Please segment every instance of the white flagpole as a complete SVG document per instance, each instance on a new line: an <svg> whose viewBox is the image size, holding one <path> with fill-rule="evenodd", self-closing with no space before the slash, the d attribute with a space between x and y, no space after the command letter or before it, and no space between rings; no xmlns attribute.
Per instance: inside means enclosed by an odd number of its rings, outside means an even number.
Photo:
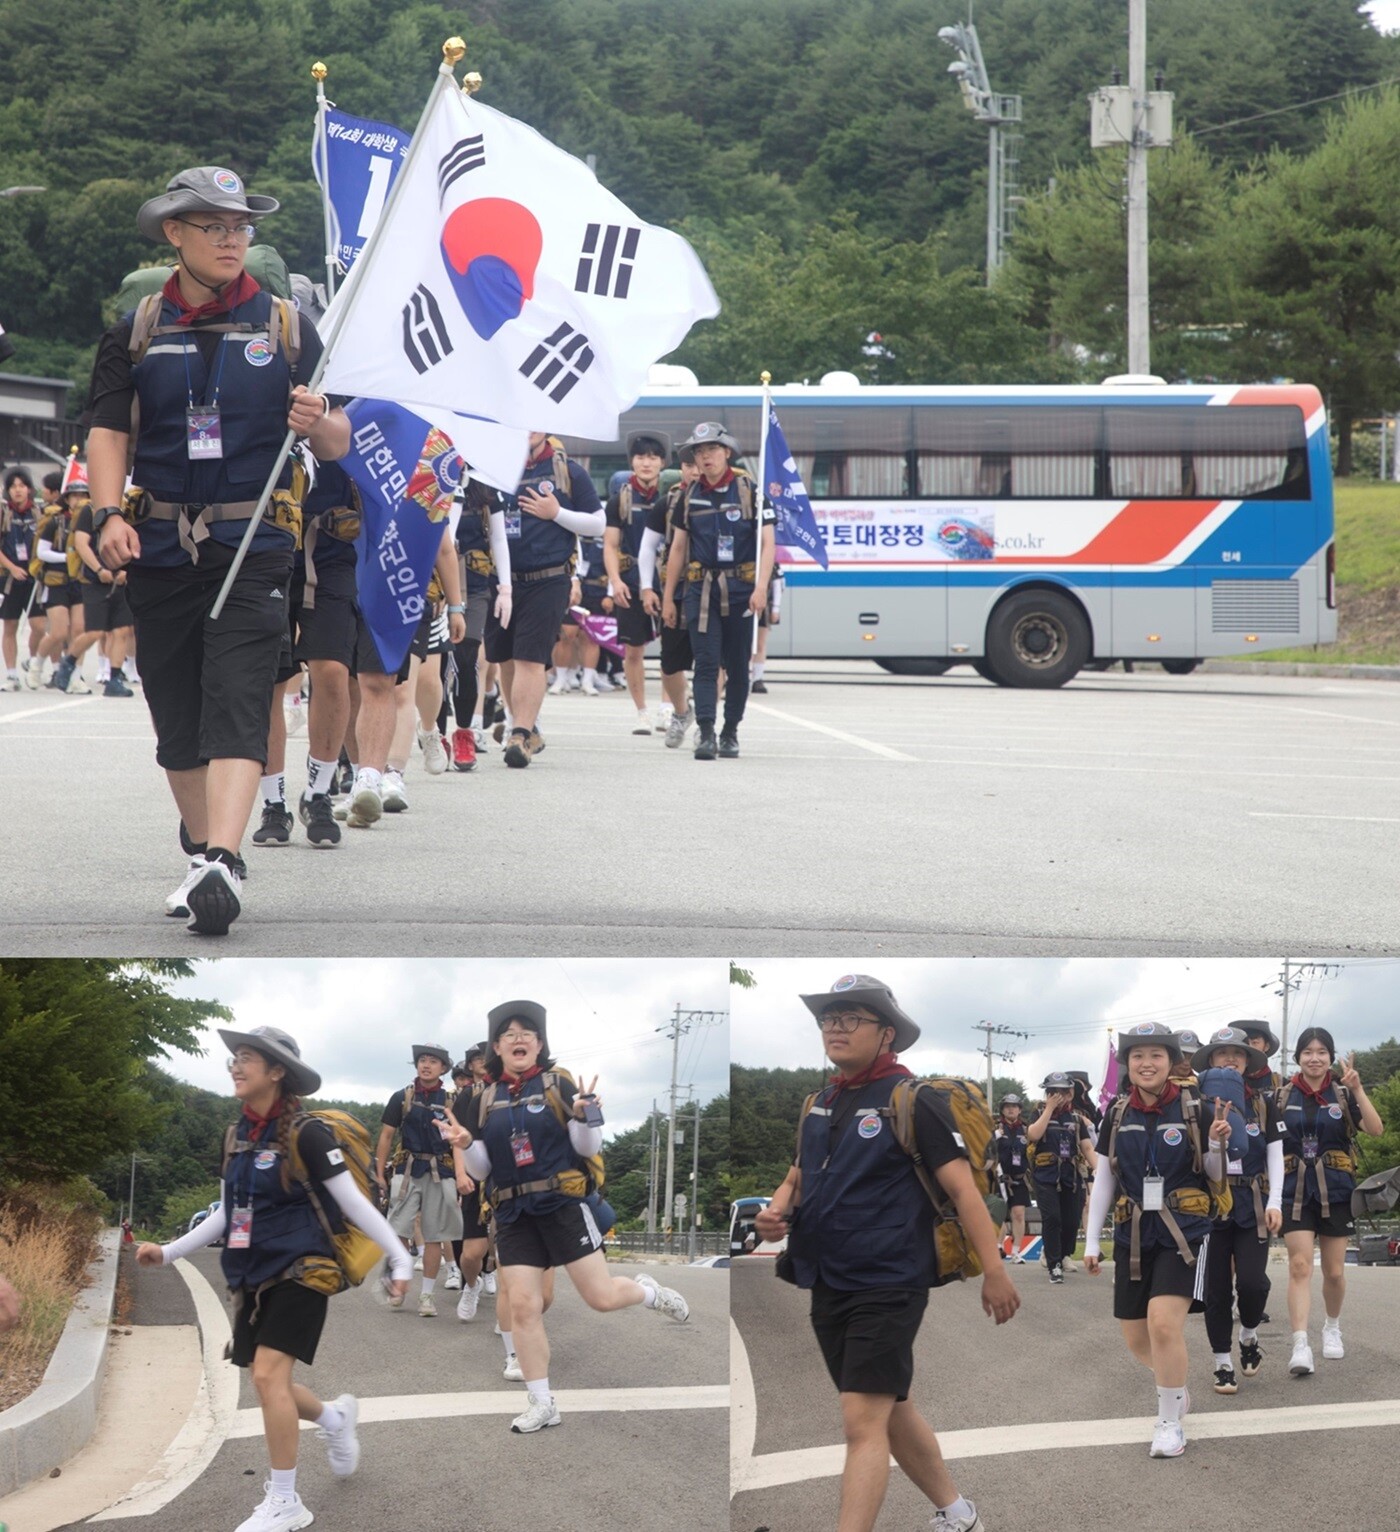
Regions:
<svg viewBox="0 0 1400 1532"><path fill-rule="evenodd" d="M316 149L319 154L320 183L322 195L327 297L334 300L336 289L336 273L338 269L337 244L334 215L329 184L330 176L328 146L326 132L326 111L328 104L324 89L324 81L328 72L323 62L317 61L311 67L311 73L316 82L317 100L317 114Z"/></svg>
<svg viewBox="0 0 1400 1532"><path fill-rule="evenodd" d="M765 370L761 374L762 394L759 457L759 492L757 497L758 521L756 532L755 581L756 589L761 571L763 526L762 512L767 502L767 445L770 411L770 393L771 373ZM760 627L760 614L755 614L753 621L753 631L751 657L757 655Z"/></svg>
<svg viewBox="0 0 1400 1532"><path fill-rule="evenodd" d="M347 284L342 288L340 306L329 313L322 355L306 388L313 393L325 370L333 345L345 328L364 280L355 280L374 260L391 214L409 178L408 173L423 141L423 131L440 97L445 91L458 89L453 70L466 51L462 38L453 36L443 44L443 63L439 66L438 77L421 114L406 155L379 221L356 260ZM289 429L217 598L210 611L210 620L218 619L296 439L295 432ZM467 78L467 88L474 88L472 75Z"/></svg>

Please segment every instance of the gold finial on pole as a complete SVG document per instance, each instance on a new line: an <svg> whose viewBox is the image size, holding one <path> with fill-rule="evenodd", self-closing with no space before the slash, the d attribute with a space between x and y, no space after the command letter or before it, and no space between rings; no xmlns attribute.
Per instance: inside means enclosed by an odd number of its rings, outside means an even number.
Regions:
<svg viewBox="0 0 1400 1532"><path fill-rule="evenodd" d="M318 60L311 67L310 72L313 78L319 83L324 81L328 74L327 68L323 62Z"/></svg>
<svg viewBox="0 0 1400 1532"><path fill-rule="evenodd" d="M466 54L466 46L461 36L452 36L445 41L442 48L444 62L453 70Z"/></svg>
<svg viewBox="0 0 1400 1532"><path fill-rule="evenodd" d="M766 370L761 372L760 377L761 383L766 387L771 381L771 373Z"/></svg>
<svg viewBox="0 0 1400 1532"><path fill-rule="evenodd" d="M478 71L470 71L463 77L462 88L465 95L475 95L482 87L482 77Z"/></svg>

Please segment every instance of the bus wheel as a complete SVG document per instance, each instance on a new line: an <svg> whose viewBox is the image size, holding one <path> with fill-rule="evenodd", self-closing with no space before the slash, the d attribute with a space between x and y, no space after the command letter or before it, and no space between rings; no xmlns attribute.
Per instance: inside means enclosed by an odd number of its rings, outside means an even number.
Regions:
<svg viewBox="0 0 1400 1532"><path fill-rule="evenodd" d="M1197 669L1202 661L1198 658L1190 659L1167 659L1160 662L1163 669L1166 673L1173 675L1187 675Z"/></svg>
<svg viewBox="0 0 1400 1532"><path fill-rule="evenodd" d="M874 663L891 675L910 677L927 677L943 675L950 669L952 662L948 660L927 658L909 658L905 659L878 659Z"/></svg>
<svg viewBox="0 0 1400 1532"><path fill-rule="evenodd" d="M967 662L981 678L993 684L998 686L1007 684L994 670L985 658L977 658Z"/></svg>
<svg viewBox="0 0 1400 1532"><path fill-rule="evenodd" d="M1014 593L998 606L989 621L986 642L986 659L1002 683L1013 687L1050 688L1065 685L1090 657L1091 645L1088 623L1079 607L1067 597L1055 591L1035 589Z"/></svg>

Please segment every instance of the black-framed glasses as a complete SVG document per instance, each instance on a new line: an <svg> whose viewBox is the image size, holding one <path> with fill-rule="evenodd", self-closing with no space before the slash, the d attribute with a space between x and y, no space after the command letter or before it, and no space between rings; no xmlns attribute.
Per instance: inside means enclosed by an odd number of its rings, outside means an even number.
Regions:
<svg viewBox="0 0 1400 1532"><path fill-rule="evenodd" d="M879 1024L879 1018L852 1011L828 1011L822 1014L819 1025L822 1031L833 1031L845 1034L852 1033L862 1024Z"/></svg>
<svg viewBox="0 0 1400 1532"><path fill-rule="evenodd" d="M198 230L212 243L218 246L242 243L252 243L256 234L256 227L250 223L243 223L231 226L217 223L202 224L180 216L179 221Z"/></svg>

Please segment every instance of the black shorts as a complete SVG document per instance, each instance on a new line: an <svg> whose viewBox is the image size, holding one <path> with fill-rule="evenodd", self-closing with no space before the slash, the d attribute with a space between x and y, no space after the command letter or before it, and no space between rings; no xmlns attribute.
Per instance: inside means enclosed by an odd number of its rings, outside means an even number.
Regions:
<svg viewBox="0 0 1400 1532"><path fill-rule="evenodd" d="M497 1264L502 1267L521 1265L544 1269L565 1266L596 1251L603 1242L591 1209L580 1200L543 1214L524 1213L509 1223L496 1222Z"/></svg>
<svg viewBox="0 0 1400 1532"><path fill-rule="evenodd" d="M1203 1312L1208 1238L1192 1246L1196 1259L1194 1266L1188 1266L1176 1247L1146 1247L1141 1252L1141 1281L1132 1281L1128 1247L1115 1245L1114 1318L1121 1320L1146 1320L1151 1299L1162 1296L1171 1296L1192 1299L1189 1313Z"/></svg>
<svg viewBox="0 0 1400 1532"><path fill-rule="evenodd" d="M1304 1202L1299 1219L1292 1218L1292 1199L1284 1196L1282 1233L1306 1231L1321 1237L1349 1238L1355 1233L1355 1225L1349 1203L1332 1203L1330 1214L1324 1217L1320 1202L1308 1200Z"/></svg>
<svg viewBox="0 0 1400 1532"><path fill-rule="evenodd" d="M660 626L660 641L661 671L664 676L690 671L693 667L693 652L689 630L681 620L675 628Z"/></svg>
<svg viewBox="0 0 1400 1532"><path fill-rule="evenodd" d="M1023 1181L1019 1183L1007 1182L1007 1203L1008 1209L1016 1207L1028 1208L1031 1204L1031 1197L1028 1181Z"/></svg>
<svg viewBox="0 0 1400 1532"><path fill-rule="evenodd" d="M34 585L34 581L30 579L22 581L12 581L8 590L0 600L0 620L12 621L21 618L25 614ZM42 617L42 609L38 609L36 596L36 614Z"/></svg>
<svg viewBox="0 0 1400 1532"><path fill-rule="evenodd" d="M58 586L44 586L36 598L36 608L41 604L45 611L60 607L68 608L82 603L81 588L75 579Z"/></svg>
<svg viewBox="0 0 1400 1532"><path fill-rule="evenodd" d="M642 607L639 592L629 586L630 605L624 609L615 606L613 614L616 618L618 639L625 645L636 647L644 647L652 642L656 635L655 621Z"/></svg>
<svg viewBox="0 0 1400 1532"><path fill-rule="evenodd" d="M294 640L293 655L296 665L311 661L333 661L350 667L354 659L357 628L356 583L354 563L334 563L318 569L313 606L307 606L304 575L293 580L291 599L291 627Z"/></svg>
<svg viewBox="0 0 1400 1532"><path fill-rule="evenodd" d="M292 550L251 553L243 564L218 622L209 621L209 613L236 550L209 540L202 544L199 564L171 569L130 569L127 587L135 622L143 687L157 735L157 763L168 770L191 770L215 759L246 759L265 763L274 686L287 621L287 594Z"/></svg>
<svg viewBox="0 0 1400 1532"><path fill-rule="evenodd" d="M243 1291L234 1321L231 1359L237 1367L251 1366L257 1346L262 1346L289 1355L306 1364L313 1363L327 1312L329 1296L292 1281L283 1281L265 1290L258 1305L258 1317L255 1325L250 1318L255 1302L253 1292Z"/></svg>
<svg viewBox="0 0 1400 1532"><path fill-rule="evenodd" d="M603 603L607 596L608 581L596 583L584 579L581 583L581 604L585 610L594 615L605 615Z"/></svg>
<svg viewBox="0 0 1400 1532"><path fill-rule="evenodd" d="M362 615L357 613L355 646L351 670L353 677L362 674L389 674L381 658L368 626ZM401 685L407 681L410 671L410 665L422 626L421 621L395 675L396 683Z"/></svg>
<svg viewBox="0 0 1400 1532"><path fill-rule="evenodd" d="M463 1217L464 1231L462 1237L464 1241L484 1240L488 1238L489 1232L488 1224L482 1216L481 1194L479 1190L460 1198L460 1204Z"/></svg>
<svg viewBox="0 0 1400 1532"><path fill-rule="evenodd" d="M89 632L108 633L134 625L125 585L95 583L82 585L82 599L85 630Z"/></svg>
<svg viewBox="0 0 1400 1532"><path fill-rule="evenodd" d="M898 1402L907 1399L913 1376L913 1347L928 1301L928 1289L873 1289L851 1292L837 1291L820 1282L813 1287L810 1318L830 1374L839 1392L894 1396Z"/></svg>
<svg viewBox="0 0 1400 1532"><path fill-rule="evenodd" d="M435 655L442 656L452 652L452 645L450 637L450 617L444 605L437 615L427 618L426 628L423 632L423 651L419 659L425 659ZM415 642L414 653L418 652Z"/></svg>
<svg viewBox="0 0 1400 1532"><path fill-rule="evenodd" d="M517 577L512 590L512 614L509 627L502 629L493 611L488 613L485 631L485 649L488 662L497 663L514 660L547 665L551 663L555 644L568 609L571 581L567 574L536 581Z"/></svg>

